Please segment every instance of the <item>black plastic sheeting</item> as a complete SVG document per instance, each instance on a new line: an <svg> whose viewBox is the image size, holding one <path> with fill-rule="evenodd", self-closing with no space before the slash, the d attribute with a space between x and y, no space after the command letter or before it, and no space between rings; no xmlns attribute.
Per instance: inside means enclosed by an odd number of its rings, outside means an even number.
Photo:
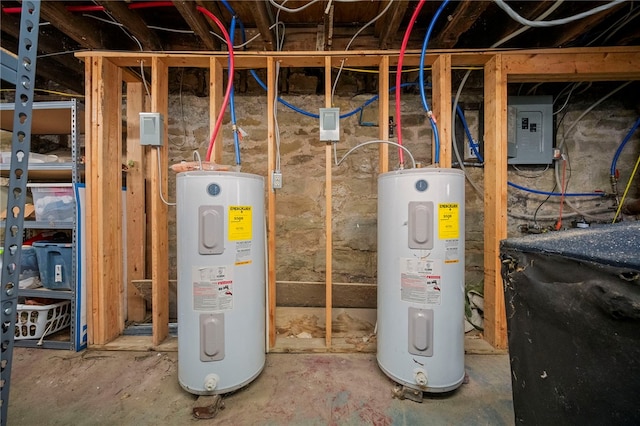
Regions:
<svg viewBox="0 0 640 426"><path fill-rule="evenodd" d="M551 425L566 424L587 424L640 425L640 222L589 229L579 229L501 241L502 275L504 285L512 379L515 424Z"/></svg>
<svg viewBox="0 0 640 426"><path fill-rule="evenodd" d="M610 266L626 267L636 270L640 269L640 222L629 222L584 229L575 229L559 232L552 232L510 239L502 241L501 247L507 248L517 251L542 253L601 263Z"/></svg>

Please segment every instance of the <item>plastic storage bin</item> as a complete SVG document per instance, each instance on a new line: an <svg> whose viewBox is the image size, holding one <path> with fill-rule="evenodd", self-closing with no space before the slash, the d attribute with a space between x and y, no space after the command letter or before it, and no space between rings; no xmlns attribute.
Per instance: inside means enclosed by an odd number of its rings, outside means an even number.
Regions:
<svg viewBox="0 0 640 426"><path fill-rule="evenodd" d="M51 222L73 222L75 214L75 199L72 185L64 186L65 185L33 184L29 185L32 193L36 218L37 221Z"/></svg>
<svg viewBox="0 0 640 426"><path fill-rule="evenodd" d="M57 303L49 305L34 305L18 304L17 311L17 317L15 327L15 340L30 339L38 339L42 337L56 332L70 325L70 301L62 301Z"/></svg>
<svg viewBox="0 0 640 426"><path fill-rule="evenodd" d="M72 244L68 243L40 242L34 242L33 246L36 252L42 285L46 288L54 290L72 290L72 285L75 281L72 275Z"/></svg>
<svg viewBox="0 0 640 426"><path fill-rule="evenodd" d="M19 276L20 284L19 283L20 288L34 288L40 285L35 278L39 276L39 270L36 252L34 248L30 245L23 245L20 261L20 272ZM0 247L0 268L3 261L2 256L4 251L4 247Z"/></svg>

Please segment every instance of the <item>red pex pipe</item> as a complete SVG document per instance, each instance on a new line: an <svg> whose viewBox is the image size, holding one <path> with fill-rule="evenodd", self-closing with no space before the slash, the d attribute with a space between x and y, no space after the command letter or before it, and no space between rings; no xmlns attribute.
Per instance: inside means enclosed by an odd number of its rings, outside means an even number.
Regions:
<svg viewBox="0 0 640 426"><path fill-rule="evenodd" d="M136 9L140 9L162 7L174 7L173 3L170 1L146 1L142 2L130 3L127 7L132 10ZM80 5L76 6L65 6L65 9L70 12L76 13L87 12L96 12L105 11L104 6L94 5ZM1 9L3 12L9 14L17 14L21 13L21 7L9 7Z"/></svg>
<svg viewBox="0 0 640 426"><path fill-rule="evenodd" d="M70 12L94 12L103 11L106 9L102 6L98 5L82 5L80 6L65 6L66 10Z"/></svg>
<svg viewBox="0 0 640 426"><path fill-rule="evenodd" d="M128 7L130 9L142 9L146 8L165 7L172 7L175 5L170 1L144 1L142 2L138 2L129 4Z"/></svg>
<svg viewBox="0 0 640 426"><path fill-rule="evenodd" d="M228 104L234 76L234 64L233 43L232 43L228 32L220 20L208 10L202 6L198 6L196 9L212 20L213 20L222 32L228 47L229 57L228 80L227 87L222 107L217 118L206 156L206 161L211 161L211 157L213 150L214 144L222 122L225 110Z"/></svg>
<svg viewBox="0 0 640 426"><path fill-rule="evenodd" d="M402 146L401 108L400 98L401 86L401 79L402 67L404 56L410 36L413 27L418 15L426 0L420 0L412 16L404 36L399 54L396 76L395 106L396 116L396 123L398 144ZM403 149L399 148L399 158L401 167L404 167L404 154Z"/></svg>

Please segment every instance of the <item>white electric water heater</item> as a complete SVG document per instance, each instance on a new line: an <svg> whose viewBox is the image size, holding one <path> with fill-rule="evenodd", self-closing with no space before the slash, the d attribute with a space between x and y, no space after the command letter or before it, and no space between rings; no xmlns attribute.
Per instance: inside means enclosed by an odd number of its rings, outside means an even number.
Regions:
<svg viewBox="0 0 640 426"><path fill-rule="evenodd" d="M264 181L261 176L244 173L196 171L177 174L177 219L178 367L179 383L188 392L200 395L222 394L235 390L249 383L259 375L265 364L265 246Z"/></svg>
<svg viewBox="0 0 640 426"><path fill-rule="evenodd" d="M448 392L460 386L464 378L464 291L465 241L464 174L461 170L438 168L422 168L390 172L380 175L378 181L378 240L377 361L384 373L402 386L411 390L433 393Z"/></svg>

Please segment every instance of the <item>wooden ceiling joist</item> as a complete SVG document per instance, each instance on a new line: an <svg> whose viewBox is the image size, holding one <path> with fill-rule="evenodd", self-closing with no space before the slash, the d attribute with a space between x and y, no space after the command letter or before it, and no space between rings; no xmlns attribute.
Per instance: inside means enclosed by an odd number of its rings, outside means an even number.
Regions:
<svg viewBox="0 0 640 426"><path fill-rule="evenodd" d="M573 26L563 27L561 31L557 31L557 38L551 42L553 46L564 47L571 42L581 38L581 36L588 33L609 16L617 12L622 5L618 6L615 6L599 13L582 19L577 21Z"/></svg>
<svg viewBox="0 0 640 426"><path fill-rule="evenodd" d="M378 21L375 25L375 33L379 38L379 49L387 49L393 44L398 33L403 18L409 3L408 1L396 1L390 8L383 18Z"/></svg>
<svg viewBox="0 0 640 426"><path fill-rule="evenodd" d="M37 66L43 69L39 77L49 81L55 81L60 85L78 94L84 94L84 73L76 73L72 72L66 67L59 62L49 58L41 58L37 60Z"/></svg>
<svg viewBox="0 0 640 426"><path fill-rule="evenodd" d="M220 50L220 42L215 37L210 34L208 19L203 16L203 14L198 11L196 3L191 1L173 1L174 5L180 14L194 32L201 40L207 49L213 51Z"/></svg>
<svg viewBox="0 0 640 426"><path fill-rule="evenodd" d="M265 45L265 50L271 51L276 49L276 44L277 42L275 38L274 33L270 28L272 24L270 16L268 12L266 2L259 0L252 1L250 6L253 17L256 23L257 30L258 30Z"/></svg>
<svg viewBox="0 0 640 426"><path fill-rule="evenodd" d="M518 5L525 10L520 11L520 14L527 19L534 20L542 15L554 5L552 2L522 2ZM512 18L502 25L502 31L496 39L496 42L502 40L511 35L523 26Z"/></svg>
<svg viewBox="0 0 640 426"><path fill-rule="evenodd" d="M434 48L451 48L455 46L460 38L475 22L493 2L489 1L469 1L458 3L454 13L449 15L449 20L443 30L439 32L437 36L432 41L430 45Z"/></svg>
<svg viewBox="0 0 640 426"><path fill-rule="evenodd" d="M228 29L235 14L236 26L234 45L242 43L240 19L245 27L247 39L259 36L240 50L274 52L278 50L277 35L284 33L271 28L277 17L286 27L286 41L281 50L294 51L343 51L348 41L373 17L382 14L378 20L359 35L351 50L398 50L403 34L418 3L414 0L360 0L356 2L339 2L327 0L311 3L289 1L286 5L279 1L284 11L265 0L175 0L171 2L159 2L94 0L96 7L88 2L43 1L41 7L41 18L53 24L40 27L39 44L58 43L58 39L72 41L56 49L38 48L46 53L72 51L83 49L125 51L195 51L208 52L226 50L221 30L215 22L200 11L208 10ZM529 28L526 35L512 38L498 47L531 49L589 45L630 46L640 43L640 19L632 2L624 2L594 15L565 25L548 28ZM439 18L430 41L429 49L470 48L489 49L523 26L489 0L451 2ZM548 20L571 16L599 6L603 2L587 1L525 1L513 5L517 13L527 19L534 20L545 14ZM432 18L441 1L429 2L419 14L412 36L408 41L408 49L417 50L422 46L420 34ZM19 16L12 2L2 1L1 39L8 37L10 20ZM56 61L70 69L73 74L78 73L77 65L65 58L54 57ZM452 56L452 62L458 61L460 57ZM304 10L300 13L285 10ZM45 77L38 68L39 77ZM12 41L3 45L10 46Z"/></svg>
<svg viewBox="0 0 640 426"><path fill-rule="evenodd" d="M114 19L125 27L140 42L143 49L149 51L154 50L159 51L163 50L162 45L158 37L146 24L139 15L128 8L126 3L122 2L109 0L109 1L100 0L96 2L105 8L105 12L110 14Z"/></svg>
<svg viewBox="0 0 640 426"><path fill-rule="evenodd" d="M49 22L63 33L67 35L83 47L93 49L105 49L110 48L103 43L103 39L100 31L97 31L95 26L91 25L86 20L79 20L78 17L67 10L63 2L47 1L49 2L41 2L41 17ZM44 38L40 36L39 40Z"/></svg>
<svg viewBox="0 0 640 426"><path fill-rule="evenodd" d="M78 59L74 57L72 51L75 50L76 43L65 36L61 34L57 33L53 37L51 33L56 30L45 27L41 27L40 32L49 35L44 37L40 36L38 43L38 55L56 54L50 58L54 60L75 73L80 75L84 74L84 66ZM3 14L2 19L2 31L7 33L16 40L19 40L20 30L20 20L18 15ZM44 77L45 69L38 68L38 72ZM59 54L57 53L70 51L68 54ZM2 39L3 45L6 40ZM10 50L17 51L16 48Z"/></svg>

